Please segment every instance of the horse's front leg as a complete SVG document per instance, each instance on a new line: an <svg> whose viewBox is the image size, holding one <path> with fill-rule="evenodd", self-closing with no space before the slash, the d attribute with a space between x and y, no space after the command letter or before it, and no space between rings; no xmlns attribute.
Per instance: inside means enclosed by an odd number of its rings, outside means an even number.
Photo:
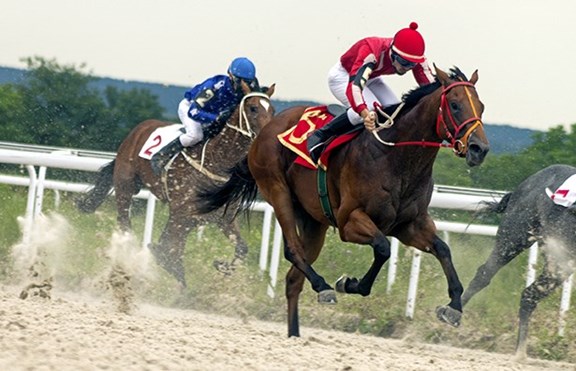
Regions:
<svg viewBox="0 0 576 371"><path fill-rule="evenodd" d="M462 303L461 298L463 291L463 287L453 264L450 250L447 244L436 235L433 240L431 252L439 261L441 265L448 282L448 294L451 300L447 306L441 306L436 309L437 316L440 320L449 324L455 327L459 327L462 314Z"/></svg>
<svg viewBox="0 0 576 371"><path fill-rule="evenodd" d="M344 293L359 294L363 296L368 296L375 281L385 262L389 259L391 254L390 243L383 233L379 231L370 218L363 212L356 210L350 214L347 222L340 228L340 234L343 241L364 244L370 244L373 249L374 259L366 274L359 280L356 278L351 278L344 275L339 278L336 283L336 291Z"/></svg>
<svg viewBox="0 0 576 371"><path fill-rule="evenodd" d="M517 227L515 223L517 222L515 218L512 220L506 220L500 225L496 240L496 244L489 257L484 264L480 265L474 277L466 289L462 297L462 305L465 307L472 297L487 286L498 271L516 257L523 251L528 248L533 244L532 233L529 233L530 227ZM523 231L514 233L509 231Z"/></svg>
<svg viewBox="0 0 576 371"><path fill-rule="evenodd" d="M160 238L158 245L151 245L151 250L156 259L157 263L170 274L175 277L182 287L186 287L184 263L184 251L187 237L191 229L195 224L196 220L194 218L182 219L175 217L171 211L169 218Z"/></svg>

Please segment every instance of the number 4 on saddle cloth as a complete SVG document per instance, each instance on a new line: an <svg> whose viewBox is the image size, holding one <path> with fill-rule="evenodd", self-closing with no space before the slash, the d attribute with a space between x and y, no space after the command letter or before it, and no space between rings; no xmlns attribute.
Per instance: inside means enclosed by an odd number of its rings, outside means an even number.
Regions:
<svg viewBox="0 0 576 371"><path fill-rule="evenodd" d="M285 146L298 155L295 163L311 169L316 169L317 167L310 158L306 143L307 138L313 131L322 127L327 124L335 117L344 112L342 106L330 106L322 105L320 106L310 107L305 110L297 124L278 136L279 141ZM332 139L322 154L317 165L325 169L327 168L330 155L333 149L349 141L359 134L358 129L356 131L342 135ZM359 127L364 127L360 124Z"/></svg>

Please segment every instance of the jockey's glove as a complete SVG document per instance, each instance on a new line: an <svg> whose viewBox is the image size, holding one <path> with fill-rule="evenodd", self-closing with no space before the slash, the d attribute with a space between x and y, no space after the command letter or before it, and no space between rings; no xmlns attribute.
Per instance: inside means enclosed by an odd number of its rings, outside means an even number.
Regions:
<svg viewBox="0 0 576 371"><path fill-rule="evenodd" d="M222 124L226 123L232 114L232 110L230 109L226 109L221 112L220 112L215 121Z"/></svg>

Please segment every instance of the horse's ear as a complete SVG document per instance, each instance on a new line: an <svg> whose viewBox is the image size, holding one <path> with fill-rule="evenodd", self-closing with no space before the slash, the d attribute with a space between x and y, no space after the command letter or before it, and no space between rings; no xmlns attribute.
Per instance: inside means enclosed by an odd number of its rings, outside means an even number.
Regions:
<svg viewBox="0 0 576 371"><path fill-rule="evenodd" d="M469 81L473 84L477 84L476 83L478 80L478 70L475 70L471 77Z"/></svg>
<svg viewBox="0 0 576 371"><path fill-rule="evenodd" d="M273 84L269 87L267 89L264 93L270 97L272 96L275 90L275 83Z"/></svg>
<svg viewBox="0 0 576 371"><path fill-rule="evenodd" d="M448 75L443 71L436 66L435 63L433 65L436 72L436 75L438 79L442 84L442 85L447 86L450 84L450 80Z"/></svg>

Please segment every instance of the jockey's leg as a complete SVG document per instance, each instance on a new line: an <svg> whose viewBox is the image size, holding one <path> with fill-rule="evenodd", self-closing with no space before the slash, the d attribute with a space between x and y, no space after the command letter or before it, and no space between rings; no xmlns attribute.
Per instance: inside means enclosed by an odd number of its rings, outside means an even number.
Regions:
<svg viewBox="0 0 576 371"><path fill-rule="evenodd" d="M155 174L158 175L162 172L162 170L168 161L182 151L184 147L180 140L179 136L178 138L169 143L152 156L150 164Z"/></svg>
<svg viewBox="0 0 576 371"><path fill-rule="evenodd" d="M169 160L182 151L184 147L191 147L200 142L204 139L204 136L201 124L187 116L186 105L186 98L180 104L178 113L186 131L177 138L162 148L155 154L151 157L151 166L155 174L158 176Z"/></svg>
<svg viewBox="0 0 576 371"><path fill-rule="evenodd" d="M348 113L346 112L334 118L334 119L326 125L319 129L314 131L307 139L307 147L311 158L314 163L317 163L323 151L332 138L346 133L351 131L357 127L357 125L353 124L348 117Z"/></svg>

